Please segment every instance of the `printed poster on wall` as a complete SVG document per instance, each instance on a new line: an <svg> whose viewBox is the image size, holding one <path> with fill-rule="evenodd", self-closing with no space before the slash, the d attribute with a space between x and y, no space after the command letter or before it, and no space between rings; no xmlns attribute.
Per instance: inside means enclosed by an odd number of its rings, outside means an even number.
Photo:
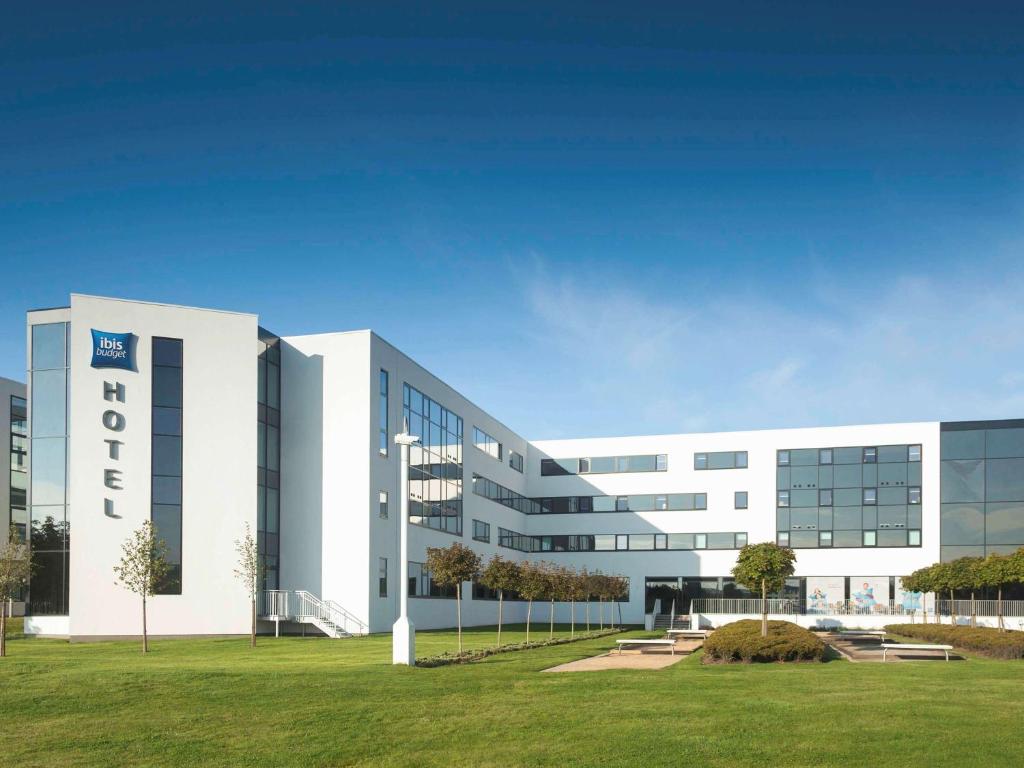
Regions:
<svg viewBox="0 0 1024 768"><path fill-rule="evenodd" d="M834 612L831 607L842 603L845 598L845 579L841 577L807 577L806 582L806 591L807 613L812 614L826 614Z"/></svg>
<svg viewBox="0 0 1024 768"><path fill-rule="evenodd" d="M854 577L850 576L850 598L851 606L857 613L872 613L876 611L876 605L880 610L887 607L890 599L889 590L889 577Z"/></svg>
<svg viewBox="0 0 1024 768"><path fill-rule="evenodd" d="M907 591L903 589L901 578L897 577L896 579L894 600L897 607L901 608L904 612L909 613L918 612L926 609L930 611L934 611L934 597L933 593L924 594L920 592Z"/></svg>

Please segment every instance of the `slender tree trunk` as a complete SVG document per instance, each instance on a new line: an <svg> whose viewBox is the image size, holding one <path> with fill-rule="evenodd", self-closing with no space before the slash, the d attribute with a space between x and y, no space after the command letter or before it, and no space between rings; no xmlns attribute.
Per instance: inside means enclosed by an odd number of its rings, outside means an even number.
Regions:
<svg viewBox="0 0 1024 768"><path fill-rule="evenodd" d="M553 626L554 622L553 620L554 602L553 598L550 602L549 611L549 640L553 638Z"/></svg>
<svg viewBox="0 0 1024 768"><path fill-rule="evenodd" d="M498 648L501 646L501 636L503 613L503 590L499 590L498 624L497 641Z"/></svg>
<svg viewBox="0 0 1024 768"><path fill-rule="evenodd" d="M588 634L591 630L590 621L590 597L588 594L587 598L586 605L585 613L586 611L586 627Z"/></svg>
<svg viewBox="0 0 1024 768"><path fill-rule="evenodd" d="M7 602L5 599L0 606L0 657L6 657L6 630L7 608Z"/></svg>
<svg viewBox="0 0 1024 768"><path fill-rule="evenodd" d="M976 610L975 597L975 593L972 589L971 596L971 613L970 624L972 628L976 628Z"/></svg>
<svg viewBox="0 0 1024 768"><path fill-rule="evenodd" d="M621 602L616 601L616 609L618 613L618 623L620 628L622 627L623 623L621 611Z"/></svg>
<svg viewBox="0 0 1024 768"><path fill-rule="evenodd" d="M602 632L604 628L603 613L603 606L604 602L603 597L599 597L599 627Z"/></svg>
<svg viewBox="0 0 1024 768"><path fill-rule="evenodd" d="M949 591L950 597L950 609L951 623L954 627L956 624L956 615L954 597L954 590L950 589Z"/></svg>
<svg viewBox="0 0 1024 768"><path fill-rule="evenodd" d="M997 603L997 625L1000 632L1006 631L1005 630L1003 615L1003 592L1002 585L998 586Z"/></svg>
<svg viewBox="0 0 1024 768"><path fill-rule="evenodd" d="M766 580L762 578L762 633L761 631L762 637L767 637L768 617L768 612L766 592Z"/></svg>
<svg viewBox="0 0 1024 768"><path fill-rule="evenodd" d="M256 598L253 594L251 602L251 629L250 648L256 648L256 618L257 614L256 603Z"/></svg>
<svg viewBox="0 0 1024 768"><path fill-rule="evenodd" d="M533 600L529 598L528 602L528 606L526 628L526 642L529 643L530 641L530 626Z"/></svg>
<svg viewBox="0 0 1024 768"><path fill-rule="evenodd" d="M573 599L570 603L570 615L571 633L571 637L574 637L574 614L575 600Z"/></svg>
<svg viewBox="0 0 1024 768"><path fill-rule="evenodd" d="M457 610L457 622L458 650L461 655L463 650L461 620L461 583L457 583L456 586Z"/></svg>
<svg viewBox="0 0 1024 768"><path fill-rule="evenodd" d="M143 594L142 603L143 637L143 654L148 652L147 616L146 611L146 598Z"/></svg>

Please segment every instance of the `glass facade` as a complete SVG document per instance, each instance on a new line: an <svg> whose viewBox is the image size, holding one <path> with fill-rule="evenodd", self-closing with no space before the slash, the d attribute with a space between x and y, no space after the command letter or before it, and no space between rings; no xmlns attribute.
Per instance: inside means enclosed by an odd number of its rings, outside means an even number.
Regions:
<svg viewBox="0 0 1024 768"><path fill-rule="evenodd" d="M942 560L947 561L966 556L982 556L992 553L1009 554L1024 545L1024 421L942 423L941 428L941 531L940 540Z"/></svg>
<svg viewBox="0 0 1024 768"><path fill-rule="evenodd" d="M639 472L668 471L667 454L641 455L555 459L541 459L541 476L547 476Z"/></svg>
<svg viewBox="0 0 1024 768"><path fill-rule="evenodd" d="M424 563L409 561L409 588L408 593L410 598L428 598L432 597L439 598L455 598L456 591L454 586L441 586L437 584L430 578L430 574Z"/></svg>
<svg viewBox="0 0 1024 768"><path fill-rule="evenodd" d="M496 459L501 461L503 457L503 448L501 443L484 431L474 426L473 431L473 441L476 448Z"/></svg>
<svg viewBox="0 0 1024 768"><path fill-rule="evenodd" d="M257 345L258 359L258 415L257 496L257 539L264 589L278 589L280 569L280 410L281 404L280 339L261 328Z"/></svg>
<svg viewBox="0 0 1024 768"><path fill-rule="evenodd" d="M388 404L389 394L389 373L385 370L381 369L379 372L379 436L378 451L381 456L387 456L389 449L389 408Z"/></svg>
<svg viewBox="0 0 1024 768"><path fill-rule="evenodd" d="M747 544L747 532L683 533L593 534L543 535L528 535L499 527L498 546L525 552L570 552L593 551L603 552L622 551L692 550L710 549L714 550L739 549Z"/></svg>
<svg viewBox="0 0 1024 768"><path fill-rule="evenodd" d="M903 445L789 449L777 451L777 541L780 545L798 548L921 547L921 446Z"/></svg>
<svg viewBox="0 0 1024 768"><path fill-rule="evenodd" d="M18 396L11 396L10 401L10 493L9 504L10 514L8 525L14 525L20 541L25 543L28 531L27 494L28 446L27 409L26 399ZM5 537L8 526L4 526Z"/></svg>
<svg viewBox="0 0 1024 768"><path fill-rule="evenodd" d="M748 457L746 451L723 451L725 452L694 453L694 470L740 469L747 468L747 461Z"/></svg>
<svg viewBox="0 0 1024 768"><path fill-rule="evenodd" d="M403 415L409 426L409 432L421 440L410 448L409 490L410 502L408 522L461 536L463 520L463 419L405 382L403 386Z"/></svg>
<svg viewBox="0 0 1024 768"><path fill-rule="evenodd" d="M640 494L613 496L578 496L529 498L474 472L472 479L473 493L525 514L570 514L604 512L673 511L703 510L707 508L707 495L703 493Z"/></svg>
<svg viewBox="0 0 1024 768"><path fill-rule="evenodd" d="M694 599L724 598L731 599L760 598L760 593L756 593L736 583L732 577L694 577L662 576L660 577L647 577L645 581L645 612L653 612L656 600L660 600L660 609L661 613L688 614ZM770 598L791 599L803 603L806 595L806 578L789 578L781 591L769 595Z"/></svg>
<svg viewBox="0 0 1024 768"><path fill-rule="evenodd" d="M490 542L490 524L479 520L473 519L473 540L488 543Z"/></svg>
<svg viewBox="0 0 1024 768"><path fill-rule="evenodd" d="M68 613L68 581L70 537L67 490L68 402L68 340L70 323L50 323L31 326L31 428L29 458L31 482L29 491L30 513L30 544L33 569L30 580L27 613L35 615L64 615Z"/></svg>
<svg viewBox="0 0 1024 768"><path fill-rule="evenodd" d="M162 539L166 546L166 558L170 567L166 577L156 590L156 594L173 595L182 593L182 545L183 401L183 343L181 339L154 337L152 341L152 396L151 517L157 538Z"/></svg>

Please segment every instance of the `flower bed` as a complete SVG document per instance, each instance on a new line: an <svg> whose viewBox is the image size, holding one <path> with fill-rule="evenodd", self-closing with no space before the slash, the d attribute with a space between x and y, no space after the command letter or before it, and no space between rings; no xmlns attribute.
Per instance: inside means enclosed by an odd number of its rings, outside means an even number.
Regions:
<svg viewBox="0 0 1024 768"><path fill-rule="evenodd" d="M467 663L480 660L496 654L560 645L585 640L593 639L620 633L623 629L608 629L588 632L581 632L572 637L562 637L536 642L526 642L481 649L466 650L461 653L446 653L416 660L416 666L423 667L437 667L452 664Z"/></svg>
<svg viewBox="0 0 1024 768"><path fill-rule="evenodd" d="M994 628L943 625L939 624L896 624L886 626L886 632L893 634L930 643L948 644L958 648L994 658L1007 659L1024 659L1024 632L1014 631L1001 632Z"/></svg>
<svg viewBox="0 0 1024 768"><path fill-rule="evenodd" d="M768 621L768 637L761 636L761 620L740 620L715 630L704 643L703 663L727 663L823 661L826 645L812 632L787 621Z"/></svg>

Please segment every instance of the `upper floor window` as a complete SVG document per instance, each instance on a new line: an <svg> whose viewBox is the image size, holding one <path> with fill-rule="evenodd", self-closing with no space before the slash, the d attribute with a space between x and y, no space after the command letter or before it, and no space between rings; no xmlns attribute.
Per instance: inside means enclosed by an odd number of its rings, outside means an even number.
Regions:
<svg viewBox="0 0 1024 768"><path fill-rule="evenodd" d="M873 447L864 447L863 450L863 463L877 463L877 448Z"/></svg>
<svg viewBox="0 0 1024 768"><path fill-rule="evenodd" d="M386 370L381 369L379 372L379 454L387 457L389 448L388 409L389 376Z"/></svg>
<svg viewBox="0 0 1024 768"><path fill-rule="evenodd" d="M734 494L734 505L735 509L748 509L748 493L745 491L736 491Z"/></svg>
<svg viewBox="0 0 1024 768"><path fill-rule="evenodd" d="M484 431L474 426L473 433L474 445L480 450L500 461L503 455L501 443Z"/></svg>
<svg viewBox="0 0 1024 768"><path fill-rule="evenodd" d="M919 445L908 445L908 462L921 462L921 452L922 446L918 444Z"/></svg>
<svg viewBox="0 0 1024 768"><path fill-rule="evenodd" d="M829 465L833 463L833 453L831 448L824 448L819 450L819 459L818 463L821 465Z"/></svg>
<svg viewBox="0 0 1024 768"><path fill-rule="evenodd" d="M780 466L790 466L790 450L778 450L777 453L777 464Z"/></svg>
<svg viewBox="0 0 1024 768"><path fill-rule="evenodd" d="M513 450L509 450L509 466L514 470L521 473L524 471L524 462L523 455Z"/></svg>
<svg viewBox="0 0 1024 768"><path fill-rule="evenodd" d="M700 470L747 468L747 451L726 451L724 452L694 453L694 470Z"/></svg>
<svg viewBox="0 0 1024 768"><path fill-rule="evenodd" d="M541 476L588 474L602 474L640 472L667 471L667 455L635 455L557 459L541 459Z"/></svg>
<svg viewBox="0 0 1024 768"><path fill-rule="evenodd" d="M480 542L489 543L490 541L490 524L479 520L473 519L473 539Z"/></svg>
<svg viewBox="0 0 1024 768"><path fill-rule="evenodd" d="M388 519L389 515L388 495L388 491L379 491L378 502L378 511L380 519Z"/></svg>

